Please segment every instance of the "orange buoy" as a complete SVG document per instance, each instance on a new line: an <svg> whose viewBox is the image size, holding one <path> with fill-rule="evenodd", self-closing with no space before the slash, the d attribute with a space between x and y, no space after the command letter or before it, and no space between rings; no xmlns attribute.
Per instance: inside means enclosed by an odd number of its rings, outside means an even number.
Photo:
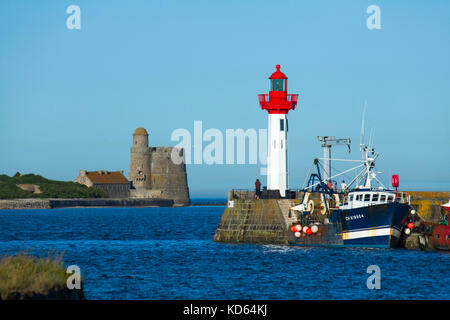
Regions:
<svg viewBox="0 0 450 320"><path fill-rule="evenodd" d="M411 222L407 224L407 225L409 229L413 229L414 227L414 223Z"/></svg>
<svg viewBox="0 0 450 320"><path fill-rule="evenodd" d="M295 226L291 226L290 228L291 232L296 232Z"/></svg>
<svg viewBox="0 0 450 320"><path fill-rule="evenodd" d="M311 235L312 233L312 232L311 228L308 227L306 231L307 236L308 235Z"/></svg>

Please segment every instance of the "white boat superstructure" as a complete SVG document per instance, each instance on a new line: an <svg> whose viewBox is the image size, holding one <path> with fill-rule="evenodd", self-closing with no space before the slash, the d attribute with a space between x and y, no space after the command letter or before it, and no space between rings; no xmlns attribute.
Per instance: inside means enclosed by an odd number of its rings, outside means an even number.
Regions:
<svg viewBox="0 0 450 320"><path fill-rule="evenodd" d="M349 193L346 196L343 203L339 207L339 209L351 209L376 205L395 202L395 201L399 202L404 203L410 202L409 196L402 192L398 192L389 190L379 189L373 189L371 190L356 190Z"/></svg>

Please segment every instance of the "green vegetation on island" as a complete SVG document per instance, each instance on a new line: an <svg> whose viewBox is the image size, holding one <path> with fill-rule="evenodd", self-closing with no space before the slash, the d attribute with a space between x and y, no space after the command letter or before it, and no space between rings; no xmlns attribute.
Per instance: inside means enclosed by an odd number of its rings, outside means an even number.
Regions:
<svg viewBox="0 0 450 320"><path fill-rule="evenodd" d="M108 194L102 189L94 187L88 187L79 183L50 180L39 175L31 174L24 174L16 173L12 178L7 175L0 175L0 199L12 199L35 198L62 198L66 199L81 198L107 198Z"/></svg>
<svg viewBox="0 0 450 320"><path fill-rule="evenodd" d="M70 298L70 295L79 294L67 290L67 280L69 276L63 266L63 261L62 254L49 254L47 258L39 258L31 256L24 252L22 252L14 256L8 256L0 257L0 300L8 300L44 298L48 297L56 299L63 299Z"/></svg>

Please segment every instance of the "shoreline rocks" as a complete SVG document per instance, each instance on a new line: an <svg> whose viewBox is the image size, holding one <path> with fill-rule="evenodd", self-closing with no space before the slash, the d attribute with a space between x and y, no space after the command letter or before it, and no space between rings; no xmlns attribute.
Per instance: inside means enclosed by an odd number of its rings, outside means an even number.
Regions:
<svg viewBox="0 0 450 320"><path fill-rule="evenodd" d="M66 288L67 289L55 290L50 291L46 294L36 293L29 294L25 294L21 292L10 292L4 301L9 300L86 300L83 289L75 289L71 290ZM2 300L1 295L0 300Z"/></svg>

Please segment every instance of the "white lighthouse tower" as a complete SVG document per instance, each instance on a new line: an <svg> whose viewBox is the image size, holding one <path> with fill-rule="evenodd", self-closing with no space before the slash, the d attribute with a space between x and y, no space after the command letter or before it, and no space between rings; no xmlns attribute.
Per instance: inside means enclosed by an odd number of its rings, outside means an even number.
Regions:
<svg viewBox="0 0 450 320"><path fill-rule="evenodd" d="M258 95L260 105L262 110L268 110L268 144L267 148L268 152L267 185L267 190L278 190L282 198L286 196L286 191L289 189L287 160L288 156L288 121L287 116L289 111L295 109L298 99L298 94L287 94L287 77L280 70L280 65L276 65L277 70L270 76L270 89L269 94L262 94Z"/></svg>

